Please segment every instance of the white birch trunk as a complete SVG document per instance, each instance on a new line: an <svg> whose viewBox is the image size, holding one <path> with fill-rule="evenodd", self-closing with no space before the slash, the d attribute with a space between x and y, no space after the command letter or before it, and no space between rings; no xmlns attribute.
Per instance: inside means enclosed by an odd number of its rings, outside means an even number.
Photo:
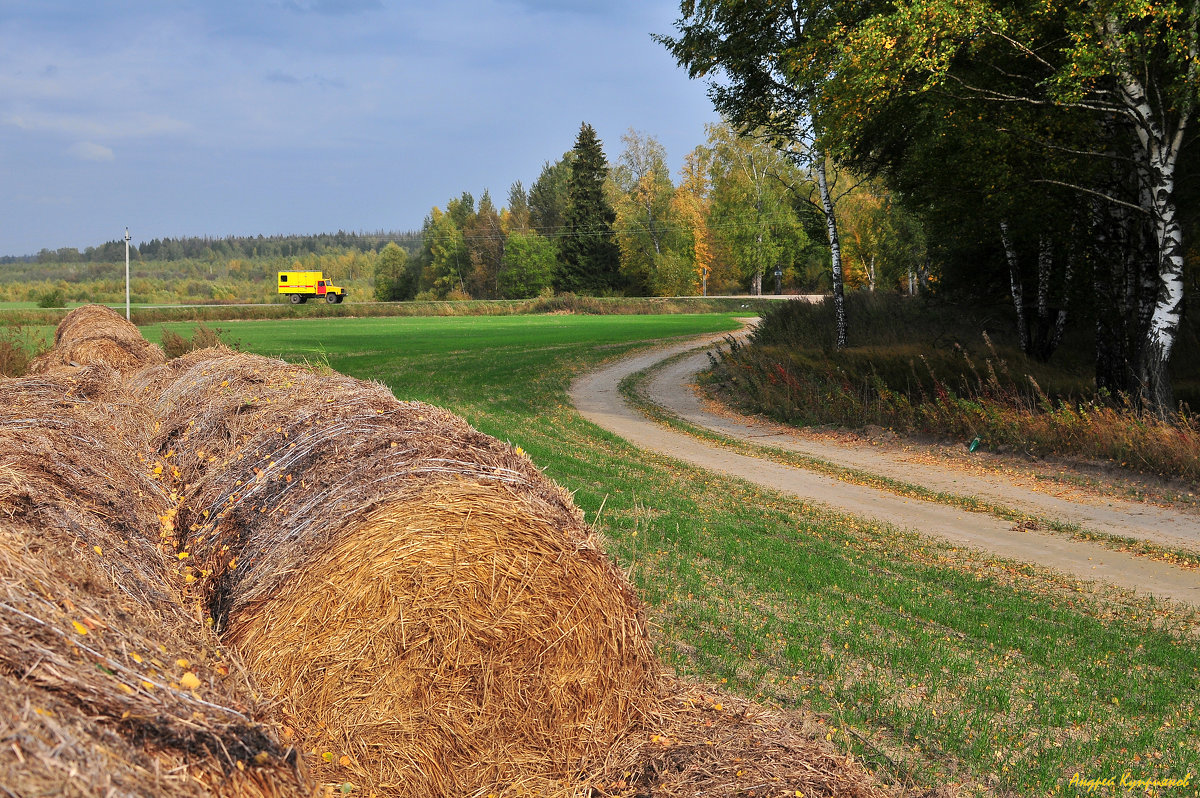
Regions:
<svg viewBox="0 0 1200 798"><path fill-rule="evenodd" d="M1157 113L1143 83L1133 69L1127 68L1120 73L1121 99L1133 123L1142 152L1142 162L1148 172L1149 210L1155 227L1158 279L1154 294L1154 302L1139 355L1138 369L1144 407L1164 416L1173 411L1173 397L1167 369L1182 317L1184 252L1183 235L1174 197L1176 164L1193 107L1190 95L1175 109L1161 107ZM1187 70L1188 84L1192 86L1197 76L1197 43L1194 29ZM1115 18L1108 18L1107 32L1114 43L1122 32ZM1196 27L1199 3L1191 5L1191 24ZM1178 115L1173 123L1168 121L1171 111Z"/></svg>
<svg viewBox="0 0 1200 798"><path fill-rule="evenodd" d="M1024 308L1023 289L1022 282L1020 278L1018 258L1010 237L1007 220L1002 220L1000 224L1001 238L1009 268L1010 278L1010 289L1017 317L1017 329L1019 346L1024 353L1029 354L1029 337Z"/></svg>
<svg viewBox="0 0 1200 798"><path fill-rule="evenodd" d="M823 151L814 150L814 163L820 196L825 219L831 254L831 273L836 323L837 349L844 349L847 344L847 337L842 264L839 239L833 199L828 184Z"/></svg>

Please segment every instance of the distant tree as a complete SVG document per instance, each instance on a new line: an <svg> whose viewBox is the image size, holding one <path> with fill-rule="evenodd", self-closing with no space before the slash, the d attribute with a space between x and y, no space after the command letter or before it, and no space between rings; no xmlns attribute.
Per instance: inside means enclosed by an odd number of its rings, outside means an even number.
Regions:
<svg viewBox="0 0 1200 798"><path fill-rule="evenodd" d="M798 185L805 180L790 160L776 148L759 138L738 135L729 125L710 125L709 140L712 153L713 207L714 226L734 261L735 270L753 295L761 295L764 276L779 267L791 266L809 245L809 241L792 206L789 187Z"/></svg>
<svg viewBox="0 0 1200 798"><path fill-rule="evenodd" d="M528 194L519 180L510 187L507 207L502 217L505 223L506 230L510 232L528 232L530 228L530 221L531 213Z"/></svg>
<svg viewBox="0 0 1200 798"><path fill-rule="evenodd" d="M713 264L712 242L708 222L711 206L711 182L709 172L710 152L700 145L686 156L684 165L681 171L681 181L672 199L672 212L678 223L685 228L692 247L690 262L693 274L691 287L705 293Z"/></svg>
<svg viewBox="0 0 1200 798"><path fill-rule="evenodd" d="M568 189L566 216L559 249L562 263L558 284L562 290L586 293L596 293L617 290L623 282L620 273L620 253L613 232L615 213L605 195L605 183L608 177L608 164L595 130L588 123L583 123L575 144Z"/></svg>
<svg viewBox="0 0 1200 798"><path fill-rule="evenodd" d="M447 203L446 214L455 226L460 230L464 229L476 212L474 197L468 192L464 191L458 199L451 200Z"/></svg>
<svg viewBox="0 0 1200 798"><path fill-rule="evenodd" d="M502 228L500 216L491 200L489 192L485 191L479 202L477 211L466 223L463 229L463 237L470 263L470 270L467 280L467 290L474 298L495 298L498 294L497 279L505 249L505 234Z"/></svg>
<svg viewBox="0 0 1200 798"><path fill-rule="evenodd" d="M462 232L449 213L434 207L424 223L424 244L420 258L422 267L419 286L422 292L428 292L435 297L444 298L453 291L463 291L466 271L470 263ZM458 201L451 201L450 207Z"/></svg>
<svg viewBox="0 0 1200 798"><path fill-rule="evenodd" d="M535 297L552 284L557 265L556 249L548 239L536 233L513 232L508 235L498 279L499 295L508 299Z"/></svg>
<svg viewBox="0 0 1200 798"><path fill-rule="evenodd" d="M614 192L613 204L616 215L617 240L621 251L621 269L629 283L631 292L639 294L674 295L679 293L679 256L687 243L672 219L675 188L671 181L664 148L655 138L630 130L622 138L625 148L612 173Z"/></svg>
<svg viewBox="0 0 1200 798"><path fill-rule="evenodd" d="M375 299L379 301L395 301L411 299L416 292L415 275L411 274L407 267L407 253L394 242L389 242L376 258L374 270L375 283L374 288Z"/></svg>
<svg viewBox="0 0 1200 798"><path fill-rule="evenodd" d="M553 163L546 162L538 178L529 190L528 203L530 216L529 225L536 232L554 241L557 237L565 221L569 180L574 152L568 152L559 160Z"/></svg>

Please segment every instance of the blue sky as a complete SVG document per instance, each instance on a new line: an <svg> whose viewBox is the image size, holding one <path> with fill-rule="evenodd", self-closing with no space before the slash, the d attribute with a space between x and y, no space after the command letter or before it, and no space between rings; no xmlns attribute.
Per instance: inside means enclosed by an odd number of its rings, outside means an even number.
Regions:
<svg viewBox="0 0 1200 798"><path fill-rule="evenodd" d="M514 179L530 187L544 164L571 147L582 120L594 125L611 160L618 158L622 136L630 127L661 140L676 170L688 150L704 141L704 125L716 120L702 83L691 81L649 34L672 32L678 0L455 0L431 3L384 0L149 0L0 0L0 254L26 254L64 246L85 247L121 237L127 225L135 242L166 236L300 233L418 228L430 208L468 190L478 197L486 187L501 206Z"/></svg>

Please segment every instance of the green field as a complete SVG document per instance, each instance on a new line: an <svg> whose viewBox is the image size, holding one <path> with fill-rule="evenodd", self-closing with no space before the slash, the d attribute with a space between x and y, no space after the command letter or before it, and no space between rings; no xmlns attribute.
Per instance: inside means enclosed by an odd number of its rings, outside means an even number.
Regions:
<svg viewBox="0 0 1200 798"><path fill-rule="evenodd" d="M385 383L401 398L433 402L463 415L479 429L523 447L548 475L574 492L576 501L607 538L609 552L629 574L648 604L661 658L680 672L777 706L815 712L831 740L863 757L886 781L922 789L958 783L966 793L1089 794L1070 779L1183 778L1191 773L1191 787L1164 789L1162 795L1196 795L1200 775L1200 615L1109 590L1094 591L1043 570L973 553L824 510L635 449L578 417L565 394L571 376L653 339L734 329L733 314L655 316L529 316L232 322L218 324L246 350L324 364L348 374ZM175 332L190 335L190 324L168 324ZM146 337L158 338L160 327L146 327Z"/></svg>

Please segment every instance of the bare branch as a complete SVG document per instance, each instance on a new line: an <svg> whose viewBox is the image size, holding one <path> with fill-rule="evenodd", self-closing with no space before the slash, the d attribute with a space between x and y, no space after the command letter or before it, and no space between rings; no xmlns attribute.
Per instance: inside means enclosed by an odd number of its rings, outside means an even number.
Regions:
<svg viewBox="0 0 1200 798"><path fill-rule="evenodd" d="M1053 71L1054 67L1045 59L1027 46L1013 38L1001 32L994 29L988 29L984 32L990 33L1008 43L1020 52L1025 54L1037 61L1047 68L1048 70Z"/></svg>
<svg viewBox="0 0 1200 798"><path fill-rule="evenodd" d="M1027 143L1038 145L1044 148L1070 154L1091 157L1107 158L1116 161L1128 163L1135 163L1135 159L1110 152L1087 150L1080 150L1059 145L1040 139L1023 135L1016 131L1008 128L997 128L997 131L1008 134Z"/></svg>
<svg viewBox="0 0 1200 798"><path fill-rule="evenodd" d="M1032 105L1033 106L1081 109L1128 116L1133 116L1125 105L1113 103L1085 102L1068 102L1052 100L1044 100L1026 96L1009 94L979 87L966 82L956 75L950 74L946 76L974 95L985 100ZM1135 121L1141 121L1135 116Z"/></svg>
<svg viewBox="0 0 1200 798"><path fill-rule="evenodd" d="M1147 215L1152 215L1151 211L1139 205L1122 200L1103 192L1087 188L1076 184L1050 179L1035 179L1030 182L1057 185L1102 198L1117 205L1131 209Z"/></svg>

